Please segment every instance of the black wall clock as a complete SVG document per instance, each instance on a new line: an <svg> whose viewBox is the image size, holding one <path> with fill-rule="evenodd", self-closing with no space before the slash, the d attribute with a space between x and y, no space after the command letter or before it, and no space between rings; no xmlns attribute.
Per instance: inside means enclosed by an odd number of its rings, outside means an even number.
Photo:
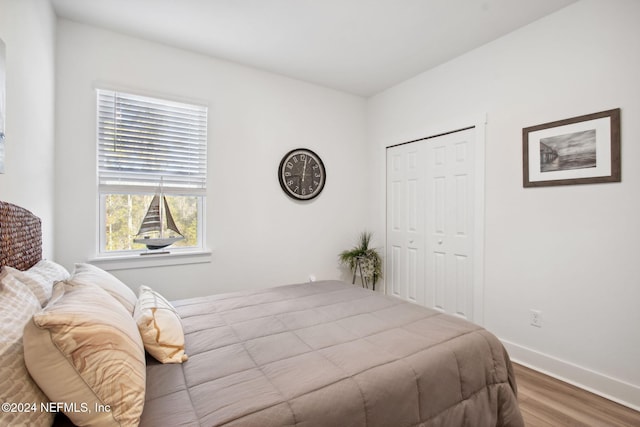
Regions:
<svg viewBox="0 0 640 427"><path fill-rule="evenodd" d="M309 200L314 198L320 194L324 187L326 180L326 173L324 165L319 156L311 150L302 148L298 148L287 153L281 160L278 171L278 178L283 191L289 196L297 200Z"/></svg>

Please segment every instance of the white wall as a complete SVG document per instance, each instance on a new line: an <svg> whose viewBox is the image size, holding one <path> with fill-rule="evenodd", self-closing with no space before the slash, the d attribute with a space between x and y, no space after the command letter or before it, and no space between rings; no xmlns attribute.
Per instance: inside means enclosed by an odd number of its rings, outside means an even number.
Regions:
<svg viewBox="0 0 640 427"><path fill-rule="evenodd" d="M95 87L103 83L152 95L207 102L209 109L209 169L207 203L207 241L213 251L212 263L144 269L119 270L113 272L136 290L139 284L151 285L171 299L242 289L307 281L310 272L320 279L338 278L345 273L339 267L336 254L352 245L361 230L366 205L365 118L365 101L361 98L219 60L60 19L58 23L57 57L56 246L57 260L69 268L95 254L97 220ZM308 203L297 203L285 196L277 180L278 163L286 152L296 147L309 147L322 157L327 170L327 183L320 196Z"/></svg>
<svg viewBox="0 0 640 427"><path fill-rule="evenodd" d="M0 0L0 38L4 41L6 48L6 150L5 174L0 174L0 199L27 208L43 220L43 255L48 258L53 258L54 210L54 128L55 16L48 1L32 0Z"/></svg>
<svg viewBox="0 0 640 427"><path fill-rule="evenodd" d="M405 141L406 135L415 135L451 121L486 113L486 226L484 325L507 342L512 357L640 408L640 250L640 170L636 161L640 156L640 36L640 2L633 0L583 0L539 21L373 97L368 104L368 133L374 185L370 211L379 213L374 220L378 234L384 234L385 146ZM619 107L622 112L622 183L524 189L522 185L522 128L529 126ZM542 310L543 328L529 326L529 309Z"/></svg>

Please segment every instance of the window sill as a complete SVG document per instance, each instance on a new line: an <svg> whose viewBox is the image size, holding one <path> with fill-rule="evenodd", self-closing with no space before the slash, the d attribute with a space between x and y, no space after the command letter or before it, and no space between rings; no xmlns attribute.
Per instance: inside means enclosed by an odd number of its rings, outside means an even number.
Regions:
<svg viewBox="0 0 640 427"><path fill-rule="evenodd" d="M88 262L97 266L105 270L119 270L128 269L149 268L162 266L181 265L204 263L211 263L212 252L209 250L194 250L192 251L182 251L168 252L153 254L143 254L139 253L131 254L125 254L106 256L101 256L90 259Z"/></svg>

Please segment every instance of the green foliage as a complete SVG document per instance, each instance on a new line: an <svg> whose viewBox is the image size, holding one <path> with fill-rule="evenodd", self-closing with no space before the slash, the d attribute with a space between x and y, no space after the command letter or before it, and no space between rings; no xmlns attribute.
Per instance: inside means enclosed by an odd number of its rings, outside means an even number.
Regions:
<svg viewBox="0 0 640 427"><path fill-rule="evenodd" d="M338 255L341 263L348 266L353 273L356 267L357 258L361 257L361 263L362 273L366 280L372 280L373 286L381 276L382 278L382 261L377 249L369 247L373 233L367 231L363 231L360 236L358 244L351 249L343 251Z"/></svg>

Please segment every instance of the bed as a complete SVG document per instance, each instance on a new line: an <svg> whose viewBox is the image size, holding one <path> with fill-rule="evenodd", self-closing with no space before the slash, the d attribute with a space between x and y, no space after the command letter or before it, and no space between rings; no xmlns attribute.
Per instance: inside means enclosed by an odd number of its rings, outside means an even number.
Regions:
<svg viewBox="0 0 640 427"><path fill-rule="evenodd" d="M123 395L110 402L96 390L83 391L74 406L61 404L57 388L63 386L67 376L77 375L78 366L52 383L38 371L56 364L58 373L76 361L70 356L60 362L49 360L51 350L34 356L33 341L36 319L54 306L64 306L65 298L79 297L87 289L104 296L90 284L73 285L73 272L54 287L52 297L26 323L24 341L26 363L44 402L52 401L75 422L94 425L201 426L524 426L516 398L516 383L508 355L495 335L472 323L340 281L321 281L166 302L149 288L140 290L135 311L122 309L122 304L102 298L122 320L137 313L144 291L178 319L183 344L169 363L162 363L143 349L143 364L104 363L103 358L98 366L107 370L100 380L119 378L112 388ZM21 208L0 201L1 265L28 271L41 262L39 220ZM88 414L81 411L92 393L97 396ZM86 369L95 355L84 355L81 368ZM46 414L43 424L54 422L50 405ZM99 352L100 358L118 352L118 348ZM99 317L104 304L91 309ZM142 392L130 384L142 381ZM62 417L55 417L58 425L69 421ZM12 421L3 411L0 421ZM67 327L64 337L74 332ZM123 417L128 410L133 416ZM132 342L138 339L129 333Z"/></svg>

